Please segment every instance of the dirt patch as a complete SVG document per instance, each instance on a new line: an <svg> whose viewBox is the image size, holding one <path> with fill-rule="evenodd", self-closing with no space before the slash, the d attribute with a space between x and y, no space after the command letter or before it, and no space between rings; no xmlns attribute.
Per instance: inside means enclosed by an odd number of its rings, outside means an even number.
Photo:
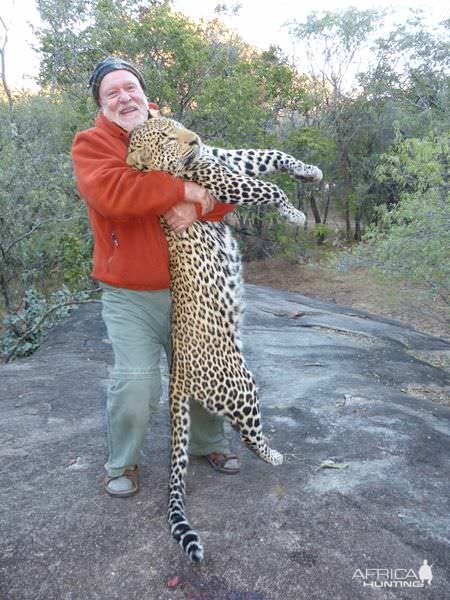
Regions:
<svg viewBox="0 0 450 600"><path fill-rule="evenodd" d="M448 406L450 405L449 390L439 386L411 384L405 387L407 388L401 390L408 394L421 399L426 399L436 403Z"/></svg>
<svg viewBox="0 0 450 600"><path fill-rule="evenodd" d="M426 290L407 282L382 281L366 268L356 268L349 271L339 272L318 264L293 264L284 259L268 259L261 261L245 263L244 274L246 282L300 293L307 296L366 311L372 314L394 319L419 331L450 340L449 309L445 302L439 299L433 300L426 294Z"/></svg>

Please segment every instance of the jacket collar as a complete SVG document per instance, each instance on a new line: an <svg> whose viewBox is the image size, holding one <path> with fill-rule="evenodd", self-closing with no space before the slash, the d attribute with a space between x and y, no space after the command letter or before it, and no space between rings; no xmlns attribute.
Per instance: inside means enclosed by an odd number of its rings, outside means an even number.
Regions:
<svg viewBox="0 0 450 600"><path fill-rule="evenodd" d="M95 120L95 126L105 131L110 135L117 138L122 139L128 144L129 137L128 133L121 127L117 124L108 119L103 113L104 112L99 111Z"/></svg>
<svg viewBox="0 0 450 600"><path fill-rule="evenodd" d="M97 114L95 121L95 126L100 128L106 131L111 135L118 138L125 140L127 144L129 140L129 134L122 127L106 118L101 110ZM149 116L151 115L153 117L159 116L159 106L154 103L149 103Z"/></svg>

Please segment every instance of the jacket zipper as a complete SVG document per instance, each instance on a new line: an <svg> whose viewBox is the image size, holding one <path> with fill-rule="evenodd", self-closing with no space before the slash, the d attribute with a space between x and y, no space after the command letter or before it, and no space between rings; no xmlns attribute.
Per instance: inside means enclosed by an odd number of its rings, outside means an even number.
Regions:
<svg viewBox="0 0 450 600"><path fill-rule="evenodd" d="M119 247L119 241L114 230L113 230L111 234L112 243L115 248Z"/></svg>
<svg viewBox="0 0 450 600"><path fill-rule="evenodd" d="M119 247L119 241L116 234L114 230L111 233L111 239L114 250L110 257L107 260L107 271L110 272L111 270L111 263L115 254L115 249Z"/></svg>

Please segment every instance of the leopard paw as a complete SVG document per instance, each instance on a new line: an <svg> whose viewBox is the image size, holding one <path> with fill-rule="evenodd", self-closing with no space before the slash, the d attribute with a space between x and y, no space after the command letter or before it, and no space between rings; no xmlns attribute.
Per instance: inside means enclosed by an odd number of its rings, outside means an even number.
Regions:
<svg viewBox="0 0 450 600"><path fill-rule="evenodd" d="M298 164L298 163L294 165L292 171L293 177L298 180L304 182L314 183L318 183L322 180L323 176L321 169L316 166L302 163Z"/></svg>

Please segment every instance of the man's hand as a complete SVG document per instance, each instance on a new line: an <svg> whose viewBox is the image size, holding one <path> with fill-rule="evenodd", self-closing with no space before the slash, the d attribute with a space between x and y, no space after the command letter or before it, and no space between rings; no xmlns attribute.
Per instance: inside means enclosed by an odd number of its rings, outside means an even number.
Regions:
<svg viewBox="0 0 450 600"><path fill-rule="evenodd" d="M215 200L211 194L207 190L201 186L193 182L186 181L184 182L185 192L184 201L188 203L199 203L202 207L202 216L208 213L214 208Z"/></svg>
<svg viewBox="0 0 450 600"><path fill-rule="evenodd" d="M176 204L169 210L163 216L167 223L174 232L184 232L197 218L197 213L195 204L182 201Z"/></svg>

